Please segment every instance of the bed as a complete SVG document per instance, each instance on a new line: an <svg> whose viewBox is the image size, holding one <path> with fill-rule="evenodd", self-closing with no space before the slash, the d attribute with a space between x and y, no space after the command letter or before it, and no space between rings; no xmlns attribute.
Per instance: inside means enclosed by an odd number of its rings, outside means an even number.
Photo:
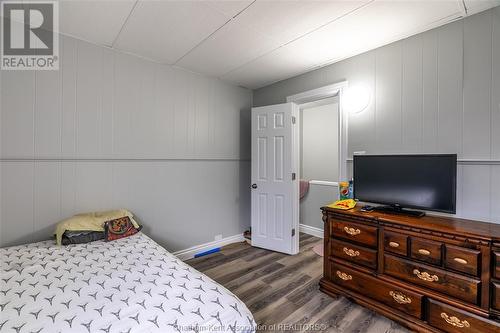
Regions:
<svg viewBox="0 0 500 333"><path fill-rule="evenodd" d="M132 236L111 242L98 241L90 243L58 247L52 240L0 249L0 332L34 333L81 332L127 333L142 332L235 332L246 333L255 331L255 323L251 313L237 297L220 285L183 262L160 246L142 232Z"/></svg>

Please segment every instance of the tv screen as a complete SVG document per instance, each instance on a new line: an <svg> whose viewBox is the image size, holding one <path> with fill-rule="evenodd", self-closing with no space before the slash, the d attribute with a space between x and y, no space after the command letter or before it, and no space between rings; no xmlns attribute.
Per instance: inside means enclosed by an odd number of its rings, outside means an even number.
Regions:
<svg viewBox="0 0 500 333"><path fill-rule="evenodd" d="M456 213L456 190L457 154L447 154L445 155L355 155L353 172L354 184L354 198L360 201L390 205L397 205L401 207L414 208L450 213Z"/></svg>

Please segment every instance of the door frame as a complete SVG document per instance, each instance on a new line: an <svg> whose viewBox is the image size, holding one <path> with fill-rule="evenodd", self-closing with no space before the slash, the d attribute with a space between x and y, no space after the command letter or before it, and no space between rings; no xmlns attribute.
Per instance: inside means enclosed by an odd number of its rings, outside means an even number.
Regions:
<svg viewBox="0 0 500 333"><path fill-rule="evenodd" d="M286 99L287 102L291 102L299 105L324 99L338 96L339 104L338 120L339 128L339 140L338 144L339 160L338 158L339 181L347 179L347 163L348 141L348 115L343 106L343 95L348 87L348 81L346 80L340 82L288 96ZM300 147L299 143L300 135L300 126L293 126L293 136L296 143L293 148L295 150L292 155L298 160L293 162L294 165L299 165L300 152L299 151ZM300 121L300 117L296 117L299 123Z"/></svg>

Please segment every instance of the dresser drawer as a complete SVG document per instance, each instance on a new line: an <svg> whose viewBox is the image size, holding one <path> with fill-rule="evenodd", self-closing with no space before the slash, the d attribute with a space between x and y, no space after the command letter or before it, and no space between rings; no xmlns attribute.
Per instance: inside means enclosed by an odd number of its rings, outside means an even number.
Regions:
<svg viewBox="0 0 500 333"><path fill-rule="evenodd" d="M390 255L384 255L384 272L389 275L438 291L450 296L470 303L477 304L478 300L480 281L436 268L406 260L394 257Z"/></svg>
<svg viewBox="0 0 500 333"><path fill-rule="evenodd" d="M427 262L433 264L437 265L441 265L442 243L432 241L424 239L412 237L410 241L411 243L411 257L415 259Z"/></svg>
<svg viewBox="0 0 500 333"><path fill-rule="evenodd" d="M491 287L492 289L492 296L491 307L499 311L500 311L500 284L496 283L492 283Z"/></svg>
<svg viewBox="0 0 500 333"><path fill-rule="evenodd" d="M495 278L500 279L500 252L494 251L493 254L493 259L494 267L493 274Z"/></svg>
<svg viewBox="0 0 500 333"><path fill-rule="evenodd" d="M357 271L338 264L333 264L331 274L336 284L354 291L407 314L418 318L422 318L422 302L423 296L419 294L397 287L377 279L371 276Z"/></svg>
<svg viewBox="0 0 500 333"><path fill-rule="evenodd" d="M377 239L378 231L377 227L365 225L360 223L350 222L339 220L331 220L330 224L332 229L331 234L335 237L345 239L365 245L372 247L377 247Z"/></svg>
<svg viewBox="0 0 500 333"><path fill-rule="evenodd" d="M386 231L384 231L384 248L386 252L390 252L405 256L407 256L407 250L408 236L402 234Z"/></svg>
<svg viewBox="0 0 500 333"><path fill-rule="evenodd" d="M493 321L473 315L457 309L445 304L429 299L429 306L427 316L427 320L430 325L449 333L500 333L500 325Z"/></svg>
<svg viewBox="0 0 500 333"><path fill-rule="evenodd" d="M377 251L360 246L334 239L331 242L331 252L334 257L349 261L372 269L376 269L377 265Z"/></svg>
<svg viewBox="0 0 500 333"><path fill-rule="evenodd" d="M468 249L463 248L449 245L446 245L445 256L445 267L465 273L471 275L478 276L479 272L479 261L480 251Z"/></svg>

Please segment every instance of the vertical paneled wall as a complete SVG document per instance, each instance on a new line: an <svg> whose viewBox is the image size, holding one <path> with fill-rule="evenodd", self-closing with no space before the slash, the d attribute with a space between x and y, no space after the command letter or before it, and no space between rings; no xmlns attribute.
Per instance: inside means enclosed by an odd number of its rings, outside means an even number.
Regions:
<svg viewBox="0 0 500 333"><path fill-rule="evenodd" d="M0 134L0 247L43 239L50 237L57 222L78 212L128 207L143 222L146 232L168 249L177 250L214 240L215 235L231 236L242 232L250 225L249 214L249 124L252 95L251 91L179 69L154 63L70 38L61 36L61 69L57 71L6 71L1 73Z"/></svg>
<svg viewBox="0 0 500 333"><path fill-rule="evenodd" d="M372 96L370 106L361 113L349 115L349 155L358 150L370 153L458 153L460 160L458 174L458 210L457 215L500 223L500 111L500 6L490 10L360 55L326 67L259 89L254 92L254 106L284 102L287 96L347 79L351 85L364 84L371 88Z"/></svg>

